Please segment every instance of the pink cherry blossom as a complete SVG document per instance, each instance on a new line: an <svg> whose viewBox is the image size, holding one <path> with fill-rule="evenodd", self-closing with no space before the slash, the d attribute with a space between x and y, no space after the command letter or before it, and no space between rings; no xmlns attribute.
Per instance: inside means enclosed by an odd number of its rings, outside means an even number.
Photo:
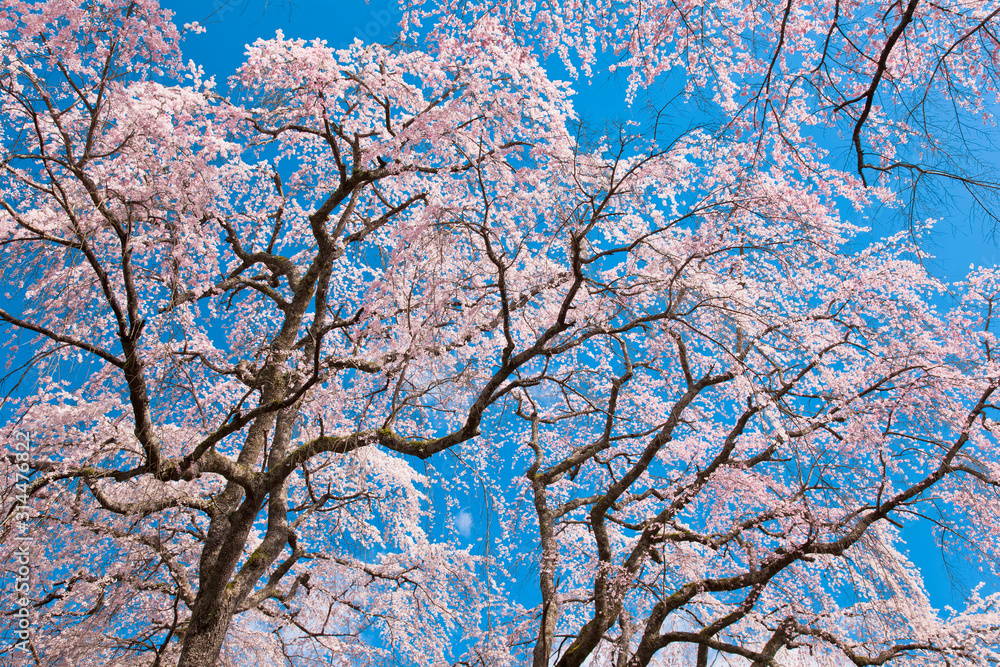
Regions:
<svg viewBox="0 0 1000 667"><path fill-rule="evenodd" d="M996 577L1000 543L996 319L1000 273L977 267L955 285L928 274L918 232L933 220L863 247L859 217L899 197L877 174L905 172L903 140L928 146L920 121L904 114L921 94L979 114L992 108L994 10L980 2L881 7L858 0L797 5L722 2L429 4L408 6L410 44L391 48L357 41L343 50L278 34L248 46L244 63L225 85L183 60L170 14L151 0L0 0L0 241L5 369L2 557L13 581L26 534L31 568L28 643L8 642L2 656L49 665L615 665L706 665L715 657L749 665L986 664L1000 660L999 598L987 585L974 589L961 609L934 609L906 537L918 521L932 522L945 549ZM554 52L587 76L601 47L618 53L632 92L681 67L691 96L706 92L727 123L683 132L668 143L628 124L595 137L579 130L569 83L552 81L541 63ZM812 133L840 130L854 152L846 170ZM30 466L23 471L14 442L30 437Z"/></svg>

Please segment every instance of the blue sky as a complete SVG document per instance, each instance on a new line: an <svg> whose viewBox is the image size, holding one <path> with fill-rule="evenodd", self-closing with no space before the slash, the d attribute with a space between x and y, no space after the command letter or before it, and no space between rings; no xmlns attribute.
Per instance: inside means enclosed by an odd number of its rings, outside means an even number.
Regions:
<svg viewBox="0 0 1000 667"><path fill-rule="evenodd" d="M394 0L372 0L367 4L362 0L298 0L293 4L285 0L165 0L162 4L176 12L175 20L179 25L197 20L207 28L207 33L189 36L183 46L185 56L201 65L222 84L242 61L243 47L260 37L269 38L279 29L288 37L326 40L331 47L344 46L357 37L365 41L387 42L392 40L400 14ZM928 266L934 274L946 280L957 280L967 272L970 264L996 264L1000 259L1000 251L971 213L967 197L951 192L955 198L938 214L941 221L925 247L937 257ZM578 92L575 102L579 114L599 127L608 118L644 115L641 109L632 111L622 104L624 86L604 73L597 72L592 82L576 81L573 86ZM957 603L949 580L927 528L917 526L906 531L911 553L922 569L935 606ZM477 536L477 522L481 516L480 508L468 506L455 517L462 534L474 540ZM871 240L889 234L900 222L890 214L878 217L870 234ZM556 61L550 69L554 78L568 78ZM969 572L964 583L974 585L979 579L978 573Z"/></svg>

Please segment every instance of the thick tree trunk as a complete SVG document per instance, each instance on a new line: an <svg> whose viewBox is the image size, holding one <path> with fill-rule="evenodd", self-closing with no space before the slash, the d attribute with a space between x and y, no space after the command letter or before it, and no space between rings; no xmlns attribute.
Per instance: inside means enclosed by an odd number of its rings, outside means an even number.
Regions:
<svg viewBox="0 0 1000 667"><path fill-rule="evenodd" d="M177 667L214 667L217 663L220 652L227 633L232 615L232 603L220 605L198 605L185 635L181 655Z"/></svg>

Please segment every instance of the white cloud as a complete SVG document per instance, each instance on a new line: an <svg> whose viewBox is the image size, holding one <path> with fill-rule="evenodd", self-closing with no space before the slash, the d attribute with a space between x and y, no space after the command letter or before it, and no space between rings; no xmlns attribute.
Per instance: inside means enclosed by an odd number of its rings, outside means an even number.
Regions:
<svg viewBox="0 0 1000 667"><path fill-rule="evenodd" d="M463 510L459 512L456 518L456 526L463 537L469 537L470 535L472 524L472 516L470 512Z"/></svg>

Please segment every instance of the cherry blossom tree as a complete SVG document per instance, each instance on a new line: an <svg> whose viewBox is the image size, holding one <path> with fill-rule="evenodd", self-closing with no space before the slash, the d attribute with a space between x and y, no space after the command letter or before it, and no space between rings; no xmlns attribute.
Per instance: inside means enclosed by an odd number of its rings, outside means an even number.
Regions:
<svg viewBox="0 0 1000 667"><path fill-rule="evenodd" d="M737 138L757 142L757 158L766 163L777 153L809 170L838 166L863 182L888 185L903 195L904 213L911 227L920 228L926 211L950 210L956 189L975 202L996 228L1000 178L996 164L995 124L1000 56L1000 4L993 0L902 1L842 0L815 2L740 0L638 0L630 3L617 0L528 2L523 0L428 2L408 0L402 3L414 30L425 24L436 34L456 34L485 16L499 23L513 39L536 46L542 54L559 56L571 71L595 76L611 57L610 70L624 74L630 98L670 73L677 74L688 95L704 98L718 115L719 126Z"/></svg>
<svg viewBox="0 0 1000 667"><path fill-rule="evenodd" d="M3 257L4 439L31 436L30 463L6 456L5 509L26 498L31 534L30 640L3 655L41 665L504 665L807 664L989 664L1000 660L1000 598L977 588L962 609L935 610L903 540L906 525L922 518L967 541L956 549L995 577L1000 546L995 314L1000 272L986 267L949 286L927 274L910 233L859 250L857 217L899 194L870 174L895 169L891 135L870 165L875 136L889 125L872 101L883 94L905 106L903 91L940 95L937 85L987 87L993 17L978 4L954 11L953 26L979 25L948 52L944 32L906 34L915 10L838 2L832 24L823 7L787 5L780 29L755 14L727 56L714 31L738 11L689 7L677 17L703 13L701 45L668 22L650 43L638 17L633 38L581 4L563 16L502 4L473 14L412 8L430 26L418 39L392 48L358 42L343 50L277 35L253 44L225 92L179 54L180 32L153 0L0 2L0 251ZM640 126L624 125L591 143L578 138L568 85L550 80L539 58L562 45L568 62L586 63L601 39L621 46L639 87L669 66L690 66L692 85L719 85L718 105L731 119L720 132L697 128L660 143ZM835 122L850 113L858 164L841 171L803 129ZM473 548L450 516L454 508L480 492L491 509L484 541ZM927 47L903 76L901 51L868 49L895 19L894 42ZM17 526L11 511L2 525L4 567L16 570ZM748 106L725 87L764 71L766 81ZM814 44L819 27L829 25L829 49ZM760 67L762 45L771 45L772 70ZM515 590L528 570L537 594Z"/></svg>

